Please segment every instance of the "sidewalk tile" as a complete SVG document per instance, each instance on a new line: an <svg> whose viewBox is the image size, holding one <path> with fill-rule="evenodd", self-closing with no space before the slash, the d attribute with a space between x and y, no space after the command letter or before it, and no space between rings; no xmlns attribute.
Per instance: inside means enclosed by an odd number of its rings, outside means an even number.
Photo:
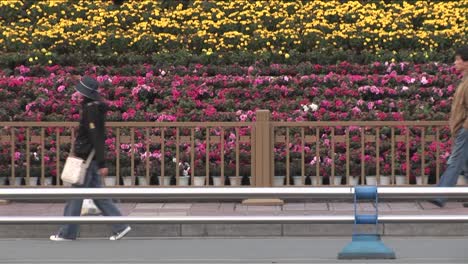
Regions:
<svg viewBox="0 0 468 264"><path fill-rule="evenodd" d="M389 205L392 211L419 211L423 209L417 203L413 202L393 202L389 204Z"/></svg>
<svg viewBox="0 0 468 264"><path fill-rule="evenodd" d="M192 207L192 203L165 203L163 207L163 209L190 209Z"/></svg>
<svg viewBox="0 0 468 264"><path fill-rule="evenodd" d="M389 203L380 203L379 201L378 206L378 211L381 212L387 212L391 211L391 209Z"/></svg>
<svg viewBox="0 0 468 264"><path fill-rule="evenodd" d="M345 211L354 210L354 204L352 203L329 203L330 210L335 211Z"/></svg>
<svg viewBox="0 0 468 264"><path fill-rule="evenodd" d="M305 203L287 203L282 206L283 211L295 211L299 210L304 211L305 209Z"/></svg>
<svg viewBox="0 0 468 264"><path fill-rule="evenodd" d="M127 215L132 216L146 216L150 217L149 216L153 217L158 215L158 212L154 211L156 212L132 212L129 214Z"/></svg>
<svg viewBox="0 0 468 264"><path fill-rule="evenodd" d="M221 203L219 209L220 211L225 212L231 212L235 211L235 208L236 204L234 203Z"/></svg>
<svg viewBox="0 0 468 264"><path fill-rule="evenodd" d="M305 210L323 210L330 210L329 205L329 204L321 202L322 203L315 203L307 202L303 205L305 205Z"/></svg>
<svg viewBox="0 0 468 264"><path fill-rule="evenodd" d="M246 211L248 210L248 206L240 204L236 204L235 206L234 204L234 210L237 211Z"/></svg>
<svg viewBox="0 0 468 264"><path fill-rule="evenodd" d="M150 210L159 209L163 207L164 205L164 203L139 203L135 206L134 210Z"/></svg>
<svg viewBox="0 0 468 264"><path fill-rule="evenodd" d="M169 212L163 211L161 211L157 214L160 216L185 216L189 215L188 212L184 211L173 211Z"/></svg>
<svg viewBox="0 0 468 264"><path fill-rule="evenodd" d="M271 212L281 211L281 206L247 206L247 210L250 212L258 212L262 211Z"/></svg>
<svg viewBox="0 0 468 264"><path fill-rule="evenodd" d="M194 203L190 209L193 211L199 211L197 210L208 211L216 211L220 210L220 203Z"/></svg>

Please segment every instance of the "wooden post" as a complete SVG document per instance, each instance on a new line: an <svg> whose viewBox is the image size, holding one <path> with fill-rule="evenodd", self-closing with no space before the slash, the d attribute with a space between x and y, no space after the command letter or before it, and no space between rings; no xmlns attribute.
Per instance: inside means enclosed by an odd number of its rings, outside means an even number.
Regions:
<svg viewBox="0 0 468 264"><path fill-rule="evenodd" d="M256 176L255 186L260 187L272 187L272 159L273 157L271 139L272 141L272 131L270 121L270 112L267 110L257 110L256 113L255 136L254 141L251 143L255 145L255 178ZM281 205L285 203L282 200L274 198L268 198L266 199L248 199L243 201L242 204L249 205Z"/></svg>

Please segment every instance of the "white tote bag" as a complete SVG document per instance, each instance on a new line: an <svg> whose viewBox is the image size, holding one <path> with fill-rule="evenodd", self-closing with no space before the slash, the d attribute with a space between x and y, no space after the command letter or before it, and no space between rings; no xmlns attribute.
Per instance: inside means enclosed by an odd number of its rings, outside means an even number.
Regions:
<svg viewBox="0 0 468 264"><path fill-rule="evenodd" d="M61 179L65 182L71 184L82 185L84 182L87 170L95 153L94 148L89 155L86 161L78 157L72 156L67 157L61 176Z"/></svg>

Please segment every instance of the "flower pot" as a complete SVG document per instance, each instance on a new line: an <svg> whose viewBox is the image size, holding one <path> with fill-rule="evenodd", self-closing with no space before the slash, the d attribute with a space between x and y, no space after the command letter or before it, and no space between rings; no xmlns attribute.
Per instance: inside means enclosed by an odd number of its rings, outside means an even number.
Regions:
<svg viewBox="0 0 468 264"><path fill-rule="evenodd" d="M242 181L242 177L240 176L229 176L229 181L231 186L240 186Z"/></svg>
<svg viewBox="0 0 468 264"><path fill-rule="evenodd" d="M354 186L359 185L360 176L350 176L349 179L349 185Z"/></svg>
<svg viewBox="0 0 468 264"><path fill-rule="evenodd" d="M416 176L416 184L419 185L424 185L428 184L428 177L427 175L423 177L420 175L418 176Z"/></svg>
<svg viewBox="0 0 468 264"><path fill-rule="evenodd" d="M374 186L378 184L377 183L376 176L366 176L366 185L370 185Z"/></svg>
<svg viewBox="0 0 468 264"><path fill-rule="evenodd" d="M206 177L204 176L194 176L194 180L193 185L196 186L203 186L205 185L205 181Z"/></svg>
<svg viewBox="0 0 468 264"><path fill-rule="evenodd" d="M23 177L15 177L14 181L14 185L17 186L23 185L22 184Z"/></svg>
<svg viewBox="0 0 468 264"><path fill-rule="evenodd" d="M458 177L456 185L466 185L466 179L464 175L459 175L459 177Z"/></svg>
<svg viewBox="0 0 468 264"><path fill-rule="evenodd" d="M341 185L342 179L343 176L341 175L335 175L333 181L333 185Z"/></svg>
<svg viewBox="0 0 468 264"><path fill-rule="evenodd" d="M387 175L382 175L378 176L380 177L379 181L379 185L390 185L391 183L391 176Z"/></svg>
<svg viewBox="0 0 468 264"><path fill-rule="evenodd" d="M189 184L189 182L190 176L179 176L179 179L178 186L188 186Z"/></svg>
<svg viewBox="0 0 468 264"><path fill-rule="evenodd" d="M274 176L273 181L273 186L283 186L284 184L284 182L285 176Z"/></svg>
<svg viewBox="0 0 468 264"><path fill-rule="evenodd" d="M395 175L395 181L396 185L402 185L406 184L406 176L404 175Z"/></svg>
<svg viewBox="0 0 468 264"><path fill-rule="evenodd" d="M222 176L214 176L212 177L213 181L213 185L216 186L222 186L223 184L221 177Z"/></svg>
<svg viewBox="0 0 468 264"><path fill-rule="evenodd" d="M159 185L164 186L169 186L170 184L171 176L164 176L164 178L161 177L163 176L158 176L158 179Z"/></svg>
<svg viewBox="0 0 468 264"><path fill-rule="evenodd" d="M104 186L115 186L116 184L116 176L105 176L104 179Z"/></svg>
<svg viewBox="0 0 468 264"><path fill-rule="evenodd" d="M304 183L306 178L304 175L304 182L301 175L295 175L297 176L292 176L293 180L293 185L297 186L301 186L305 184Z"/></svg>
<svg viewBox="0 0 468 264"><path fill-rule="evenodd" d="M137 176L138 181L138 185L140 186L144 186L148 185L148 180L147 182L146 176Z"/></svg>
<svg viewBox="0 0 468 264"><path fill-rule="evenodd" d="M38 177L29 177L28 182L28 184L26 185L31 186L37 186L38 182Z"/></svg>
<svg viewBox="0 0 468 264"><path fill-rule="evenodd" d="M45 176L43 185L46 186L52 186L53 184L53 178L51 177L46 177Z"/></svg>
<svg viewBox="0 0 468 264"><path fill-rule="evenodd" d="M310 176L311 181L311 185L318 185L322 184L322 176Z"/></svg>
<svg viewBox="0 0 468 264"><path fill-rule="evenodd" d="M125 176L121 177L123 178L123 185L126 186L132 186L133 184L132 177L130 176Z"/></svg>
<svg viewBox="0 0 468 264"><path fill-rule="evenodd" d="M6 184L7 178L8 177L0 177L0 186L2 186Z"/></svg>

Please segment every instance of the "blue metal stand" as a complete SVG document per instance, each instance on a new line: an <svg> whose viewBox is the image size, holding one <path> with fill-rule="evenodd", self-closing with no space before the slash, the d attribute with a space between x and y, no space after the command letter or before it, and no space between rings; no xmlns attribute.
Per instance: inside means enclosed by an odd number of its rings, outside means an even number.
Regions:
<svg viewBox="0 0 468 264"><path fill-rule="evenodd" d="M355 186L354 203L355 219L353 227L352 241L338 254L338 259L396 259L395 253L382 242L379 234L378 225L378 194L376 186ZM357 211L358 201L362 200L374 200L375 214L358 214ZM369 234L357 234L356 229L358 224L371 224L375 225L375 233Z"/></svg>

